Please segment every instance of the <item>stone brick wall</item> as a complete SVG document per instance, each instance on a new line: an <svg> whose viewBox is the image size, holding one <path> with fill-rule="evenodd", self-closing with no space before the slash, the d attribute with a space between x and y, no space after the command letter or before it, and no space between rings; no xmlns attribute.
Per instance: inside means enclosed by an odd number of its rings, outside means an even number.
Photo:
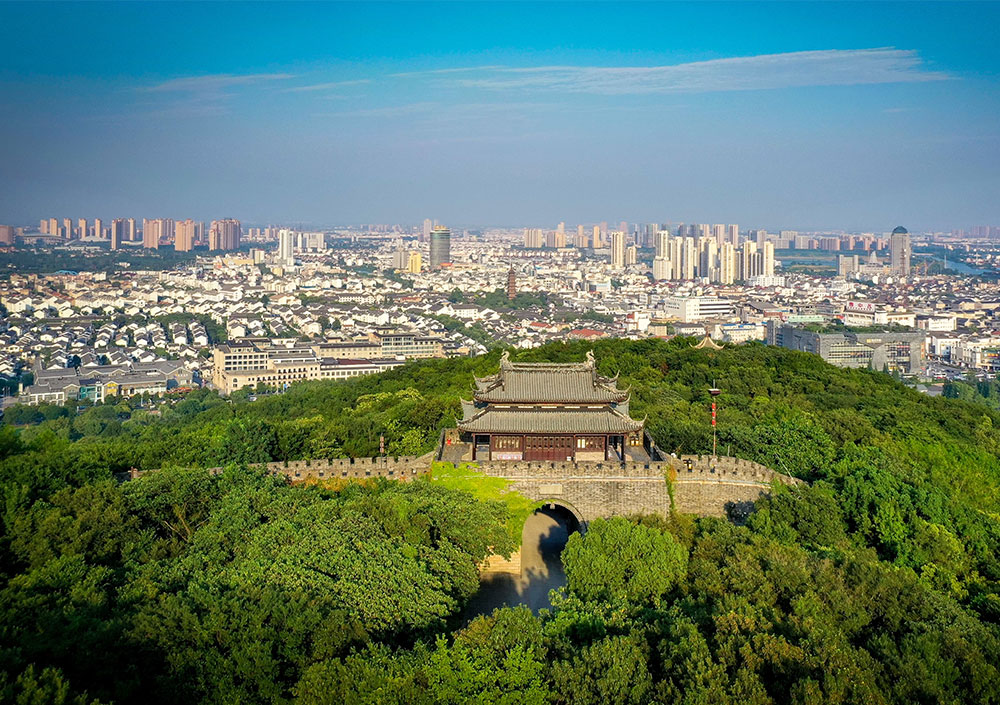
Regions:
<svg viewBox="0 0 1000 705"><path fill-rule="evenodd" d="M683 456L649 463L515 461L479 462L475 472L510 480L512 489L535 501L548 501L567 507L583 525L596 518L641 513L668 513L672 505L676 511L707 516L724 516L745 513L760 496L768 491L773 481L795 485L801 482L754 462L730 457ZM267 470L295 482L314 480L357 480L380 478L408 481L431 472L433 454L392 458L320 459L268 463ZM131 477L143 474L135 471ZM673 485L668 487L668 475Z"/></svg>
<svg viewBox="0 0 1000 705"><path fill-rule="evenodd" d="M382 478L398 480L410 480L430 472L431 454L420 456L406 456L379 458L363 458L317 459L268 463L264 466L272 474L285 476L294 482L310 480L330 480L334 479L355 480ZM143 475L147 471L134 471L128 474L131 479ZM222 472L222 468L210 468L209 474L218 474Z"/></svg>
<svg viewBox="0 0 1000 705"><path fill-rule="evenodd" d="M383 477L387 479L410 480L430 472L430 458L426 456L401 456L396 458L366 458L322 459L269 463L266 467L270 473L287 476L291 481L296 482L312 479L319 480L342 479L352 480Z"/></svg>
<svg viewBox="0 0 1000 705"><path fill-rule="evenodd" d="M479 462L478 470L487 475L506 478L512 482L511 488L536 501L551 501L566 507L585 523L595 518L640 513L668 513L671 508L671 489L673 496L673 507L676 511L707 516L726 516L733 509L738 514L770 489L772 481L798 485L801 481L777 473L757 463L736 458L703 456L684 456L650 463L514 462ZM667 486L667 476L672 477L673 488Z"/></svg>

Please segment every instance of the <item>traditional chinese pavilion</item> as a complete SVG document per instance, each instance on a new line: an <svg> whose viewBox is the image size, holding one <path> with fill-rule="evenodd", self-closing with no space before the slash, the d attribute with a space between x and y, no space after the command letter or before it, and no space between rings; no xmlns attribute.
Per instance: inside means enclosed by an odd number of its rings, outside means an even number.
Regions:
<svg viewBox="0 0 1000 705"><path fill-rule="evenodd" d="M463 401L463 419L457 424L463 440L473 446L473 460L566 460L593 461L623 459L628 446L641 446L644 422L629 417L629 391L618 389L615 378L603 377L597 373L592 352L588 354L584 363L512 363L506 352L501 359L499 373L488 377L476 378L472 401Z"/></svg>

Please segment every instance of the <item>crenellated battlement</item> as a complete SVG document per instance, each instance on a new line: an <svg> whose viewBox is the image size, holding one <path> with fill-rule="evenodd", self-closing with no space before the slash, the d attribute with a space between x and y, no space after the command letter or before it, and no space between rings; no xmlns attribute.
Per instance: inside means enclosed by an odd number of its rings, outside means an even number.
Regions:
<svg viewBox="0 0 1000 705"><path fill-rule="evenodd" d="M587 461L481 461L476 464L478 472L497 477L521 477L554 478L577 477L602 478L662 478L670 469L676 474L676 482L711 480L722 482L733 482L767 484L774 480L787 484L795 484L801 481L776 472L756 462L732 457L696 455L687 455L662 461L641 462Z"/></svg>
<svg viewBox="0 0 1000 705"><path fill-rule="evenodd" d="M312 480L330 480L339 479L352 480L378 478L401 480L410 480L430 472L431 454L420 456L400 456L396 457L312 459L257 464L252 466L258 468L263 467L271 474L284 476L293 482ZM209 474L218 475L224 470L220 466L208 470ZM133 479L142 475L147 471L133 471L128 476Z"/></svg>
<svg viewBox="0 0 1000 705"><path fill-rule="evenodd" d="M509 480L511 489L533 500L566 504L585 522L597 517L654 512L664 514L671 511L716 516L747 512L761 495L767 493L774 482L790 485L804 484L799 480L776 472L756 462L732 457L701 455L685 455L647 462L583 461L482 461L470 464L470 477L480 474ZM407 481L431 474L436 452L421 456L315 459L269 463L263 466L270 473L286 477L290 482L383 479ZM220 474L223 468L211 468L209 473ZM134 471L129 477L136 477L144 473Z"/></svg>
<svg viewBox="0 0 1000 705"><path fill-rule="evenodd" d="M270 473L287 476L293 482L314 479L318 480L383 478L401 480L410 480L420 475L427 474L430 470L430 458L425 456L400 456L396 457L321 459L269 463L266 467Z"/></svg>

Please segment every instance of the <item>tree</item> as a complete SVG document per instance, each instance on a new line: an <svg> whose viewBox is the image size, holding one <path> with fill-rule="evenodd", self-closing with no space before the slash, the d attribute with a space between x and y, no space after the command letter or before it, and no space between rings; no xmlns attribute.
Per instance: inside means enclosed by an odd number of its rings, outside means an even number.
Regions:
<svg viewBox="0 0 1000 705"><path fill-rule="evenodd" d="M526 607L496 610L490 617L479 617L458 635L450 647L445 638L439 638L426 669L430 692L435 703L461 705L469 702L494 703L502 705L541 704L550 702L551 694L545 678L546 663L541 626Z"/></svg>
<svg viewBox="0 0 1000 705"><path fill-rule="evenodd" d="M583 648L573 658L555 663L552 667L556 693L556 702L578 705L644 705L649 702L653 684L642 648L632 638L625 636L614 636L603 639Z"/></svg>
<svg viewBox="0 0 1000 705"><path fill-rule="evenodd" d="M39 670L30 664L23 672L18 675L14 683L8 683L6 674L0 673L0 695L3 701L17 705L102 705L97 699L90 699L86 693L75 693L70 684L58 669L47 667Z"/></svg>
<svg viewBox="0 0 1000 705"><path fill-rule="evenodd" d="M277 446L275 428L271 423L255 417L241 417L230 422L222 439L219 455L219 460L221 464L232 463L242 464L253 463L264 463L275 459Z"/></svg>
<svg viewBox="0 0 1000 705"><path fill-rule="evenodd" d="M585 600L612 601L657 605L669 589L685 576L687 565L687 551L672 536L653 527L634 524L622 518L613 518L608 520L598 519L590 523L585 534L572 533L561 556L566 570L568 591Z"/></svg>

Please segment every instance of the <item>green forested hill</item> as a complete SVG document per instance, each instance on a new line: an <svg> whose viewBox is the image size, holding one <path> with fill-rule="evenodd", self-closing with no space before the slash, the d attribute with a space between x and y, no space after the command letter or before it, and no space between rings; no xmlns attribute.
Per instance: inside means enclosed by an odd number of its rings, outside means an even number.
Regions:
<svg viewBox="0 0 1000 705"><path fill-rule="evenodd" d="M744 525L678 516L594 522L585 537L573 536L564 556L569 583L548 614L506 609L461 629L456 615L476 587L475 565L491 549L511 549L505 507L427 482L331 488L294 487L240 468L244 462L375 454L382 433L392 454L430 450L441 428L451 425L475 375L495 371L499 353L476 359L422 361L379 376L337 383L307 383L255 402L200 392L152 408L110 403L73 415L61 407L13 408L0 432L0 551L4 581L0 599L0 693L14 702L254 702L879 703L1000 702L996 654L1000 652L1000 415L987 405L920 395L880 373L838 370L811 356L754 344L715 351L692 349L688 339L670 341L607 341L593 346L601 372L632 388L632 408L664 449L690 454L711 450L707 388L720 386L719 452L753 459L813 483L807 488L778 490ZM517 360L578 361L591 346L574 343L514 354ZM131 467L168 469L120 486L111 473ZM198 470L219 464L231 469L217 478Z"/></svg>

